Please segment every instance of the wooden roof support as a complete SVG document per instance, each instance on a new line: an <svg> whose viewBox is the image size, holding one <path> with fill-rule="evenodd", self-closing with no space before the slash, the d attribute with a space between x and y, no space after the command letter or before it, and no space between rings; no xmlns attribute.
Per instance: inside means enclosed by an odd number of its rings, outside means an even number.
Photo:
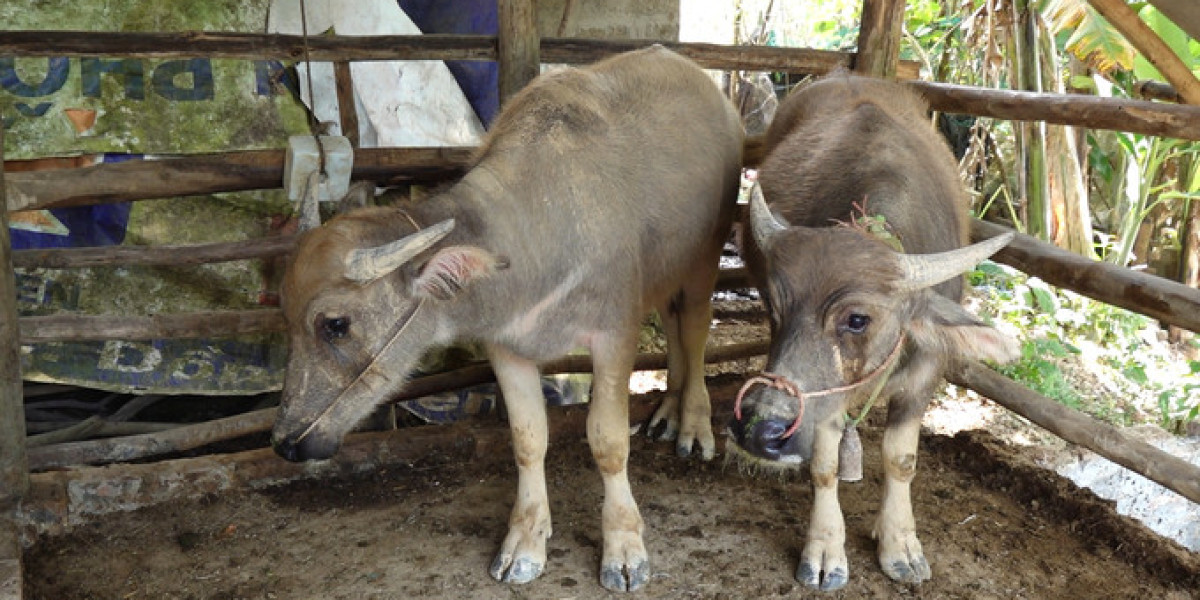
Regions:
<svg viewBox="0 0 1200 600"><path fill-rule="evenodd" d="M896 79L899 62L899 55L904 17L905 0L863 0L858 41L858 52L854 61L854 71L861 74L890 79Z"/></svg>
<svg viewBox="0 0 1200 600"><path fill-rule="evenodd" d="M1200 82L1174 52L1160 37L1143 22L1124 0L1087 0L1090 4L1127 38L1126 39L1151 63L1157 68L1188 104L1200 105Z"/></svg>

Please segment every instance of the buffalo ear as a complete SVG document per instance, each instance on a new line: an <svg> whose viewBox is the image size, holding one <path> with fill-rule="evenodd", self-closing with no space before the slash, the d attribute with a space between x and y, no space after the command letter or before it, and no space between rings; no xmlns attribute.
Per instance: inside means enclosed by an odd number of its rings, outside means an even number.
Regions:
<svg viewBox="0 0 1200 600"><path fill-rule="evenodd" d="M485 277L508 267L508 260L476 246L451 246L440 250L421 267L419 274L413 282L414 294L421 297L432 297L439 300L450 300L461 290L478 278Z"/></svg>
<svg viewBox="0 0 1200 600"><path fill-rule="evenodd" d="M910 335L919 346L938 348L940 352L971 359L994 361L1000 363L1007 363L1020 357L1020 347L1016 340L981 321L957 303L929 289L921 303L923 307L915 317L910 328Z"/></svg>

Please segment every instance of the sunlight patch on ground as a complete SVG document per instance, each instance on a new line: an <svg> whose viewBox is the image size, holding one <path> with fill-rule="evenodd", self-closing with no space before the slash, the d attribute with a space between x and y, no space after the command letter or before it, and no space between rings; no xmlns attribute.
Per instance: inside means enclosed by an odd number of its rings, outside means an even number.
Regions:
<svg viewBox="0 0 1200 600"><path fill-rule="evenodd" d="M638 394L646 393L652 391L665 391L667 387L666 384L666 371L639 371L632 374L629 385L631 393Z"/></svg>
<svg viewBox="0 0 1200 600"><path fill-rule="evenodd" d="M985 400L973 391L948 385L948 394L938 396L930 405L923 418L923 426L931 432L942 435L953 435L963 430L987 429L996 419L999 412L1003 409L991 402Z"/></svg>

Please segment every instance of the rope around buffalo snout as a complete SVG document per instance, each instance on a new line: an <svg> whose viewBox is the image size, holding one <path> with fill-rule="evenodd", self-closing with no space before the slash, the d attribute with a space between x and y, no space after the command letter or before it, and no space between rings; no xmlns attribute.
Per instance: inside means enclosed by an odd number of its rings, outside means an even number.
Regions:
<svg viewBox="0 0 1200 600"><path fill-rule="evenodd" d="M850 391L870 381L891 368L906 340L906 335L902 333L888 356L882 363L861 379L848 385L811 392L803 392L796 383L781 374L764 372L747 380L736 396L734 407L734 415L737 420L741 420L741 404L746 392L756 384L763 384L781 391L797 399L798 408L796 418L783 436L783 440L791 437L799 428L804 412L806 399ZM881 389L882 383L875 391L863 412L864 416Z"/></svg>

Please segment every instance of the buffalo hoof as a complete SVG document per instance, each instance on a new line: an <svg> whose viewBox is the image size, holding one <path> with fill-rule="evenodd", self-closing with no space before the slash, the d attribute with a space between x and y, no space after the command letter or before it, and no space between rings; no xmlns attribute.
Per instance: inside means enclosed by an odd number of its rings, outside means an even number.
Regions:
<svg viewBox="0 0 1200 600"><path fill-rule="evenodd" d="M882 570L890 578L901 583L918 584L931 578L932 574L930 565L923 555L918 555L902 560L897 560L881 564Z"/></svg>
<svg viewBox="0 0 1200 600"><path fill-rule="evenodd" d="M600 572L600 581L602 586L608 590L618 592L635 591L641 588L649 581L650 575L649 561L641 561L633 565L613 564L602 565Z"/></svg>
<svg viewBox="0 0 1200 600"><path fill-rule="evenodd" d="M847 569L839 567L823 574L820 568L805 562L800 562L796 574L796 579L800 582L809 587L818 589L822 591L834 591L842 588L848 583L849 577Z"/></svg>
<svg viewBox="0 0 1200 600"><path fill-rule="evenodd" d="M528 557L520 557L513 559L502 554L496 557L490 567L489 572L494 579L505 583L524 584L532 581L541 575L544 565Z"/></svg>

